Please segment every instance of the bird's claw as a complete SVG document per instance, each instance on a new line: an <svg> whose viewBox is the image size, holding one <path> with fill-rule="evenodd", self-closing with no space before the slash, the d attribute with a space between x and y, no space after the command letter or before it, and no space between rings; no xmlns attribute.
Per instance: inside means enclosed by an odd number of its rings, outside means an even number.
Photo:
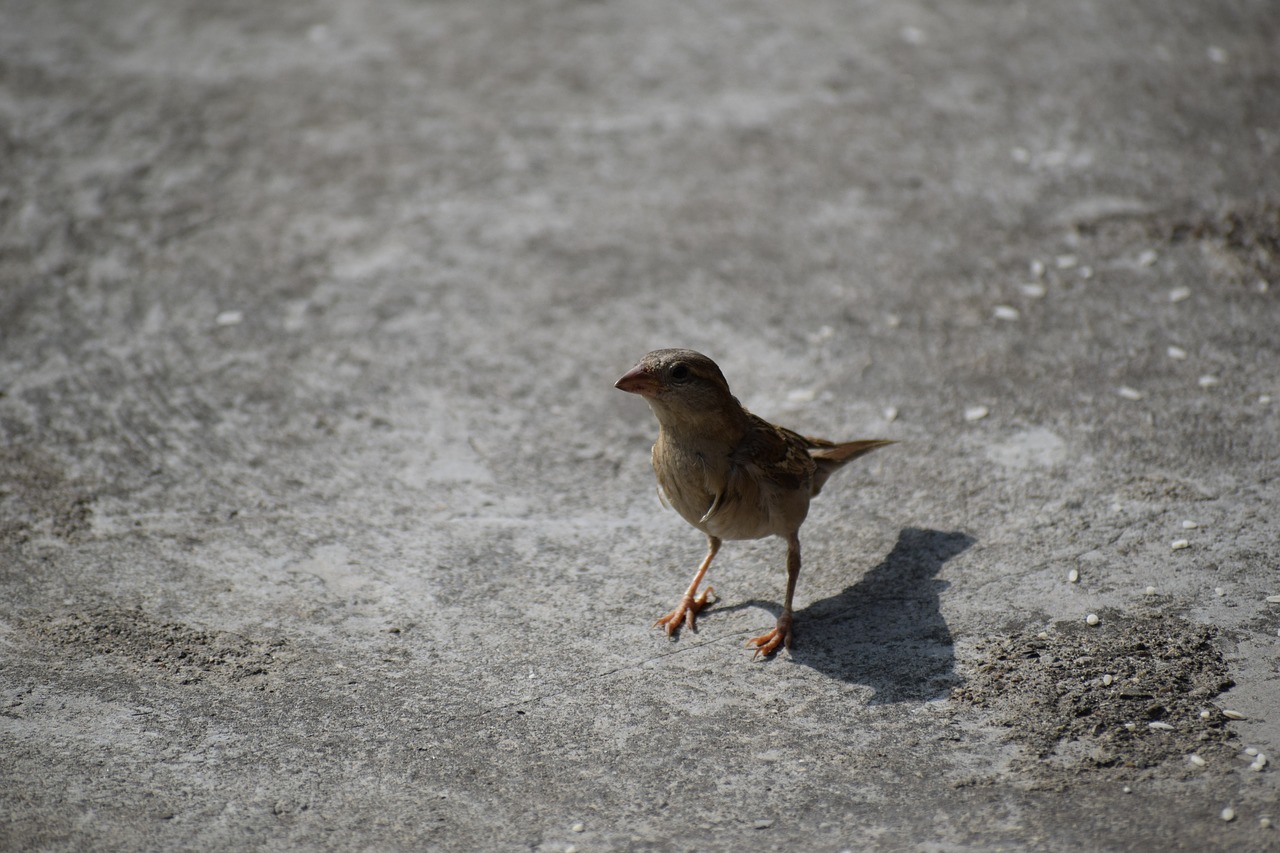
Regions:
<svg viewBox="0 0 1280 853"><path fill-rule="evenodd" d="M713 587L707 587L696 597L686 594L678 606L666 615L655 621L653 627L663 627L668 637L673 636L683 623L691 632L696 632L696 614L713 599L714 591Z"/></svg>
<svg viewBox="0 0 1280 853"><path fill-rule="evenodd" d="M767 633L750 639L745 646L749 648L754 647L753 660L762 657L767 657L775 653L780 646L784 646L790 651L793 637L790 618L780 617L774 629Z"/></svg>

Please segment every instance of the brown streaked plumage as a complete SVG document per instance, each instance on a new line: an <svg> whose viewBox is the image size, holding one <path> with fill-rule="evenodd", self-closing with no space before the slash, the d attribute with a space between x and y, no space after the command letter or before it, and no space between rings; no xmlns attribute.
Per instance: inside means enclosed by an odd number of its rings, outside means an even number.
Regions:
<svg viewBox="0 0 1280 853"><path fill-rule="evenodd" d="M672 636L682 624L696 631L696 615L707 602L710 586L699 595L698 588L724 539L758 539L775 534L788 543L787 583L783 609L773 630L748 641L758 655L771 655L781 645L792 647L792 601L801 564L798 531L806 517L811 498L817 495L831 474L848 462L891 441L876 439L839 443L804 436L771 424L747 411L732 394L718 366L709 357L688 349L653 350L616 382L615 387L644 397L659 421L660 429L651 460L664 498L679 514L708 537L708 552L678 606L655 623Z"/></svg>

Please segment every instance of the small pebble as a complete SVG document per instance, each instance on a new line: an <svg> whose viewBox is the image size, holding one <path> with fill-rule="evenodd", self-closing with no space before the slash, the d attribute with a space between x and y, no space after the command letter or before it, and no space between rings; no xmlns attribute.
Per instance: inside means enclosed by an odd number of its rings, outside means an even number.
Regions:
<svg viewBox="0 0 1280 853"><path fill-rule="evenodd" d="M1147 595L1155 595L1158 591L1157 587L1151 585L1145 586L1144 593Z"/></svg>
<svg viewBox="0 0 1280 853"><path fill-rule="evenodd" d="M1078 271L1080 278L1088 280L1093 277L1094 272L1092 267L1086 265L1080 267Z"/></svg>
<svg viewBox="0 0 1280 853"><path fill-rule="evenodd" d="M1200 717L1203 719L1209 719L1211 716L1211 710L1205 709L1200 712Z"/></svg>
<svg viewBox="0 0 1280 853"><path fill-rule="evenodd" d="M1255 282L1254 288L1257 293L1264 294L1268 292L1269 288L1269 282L1263 279L1260 279Z"/></svg>
<svg viewBox="0 0 1280 853"><path fill-rule="evenodd" d="M1127 794L1132 792L1132 790L1130 786L1126 785L1122 788L1123 793Z"/></svg>
<svg viewBox="0 0 1280 853"><path fill-rule="evenodd" d="M1096 614L1091 613L1086 616L1086 623L1091 626L1095 626L1099 624L1100 620Z"/></svg>
<svg viewBox="0 0 1280 853"><path fill-rule="evenodd" d="M1114 681L1114 676L1110 674L1104 674L1101 679L1104 686L1111 686Z"/></svg>
<svg viewBox="0 0 1280 853"><path fill-rule="evenodd" d="M761 819L755 821L753 825L755 829L767 829L773 825L774 821L770 819Z"/></svg>
<svg viewBox="0 0 1280 853"><path fill-rule="evenodd" d="M1069 571L1068 576L1068 581L1071 583L1077 583L1080 577L1079 572L1077 569L1074 568Z"/></svg>
<svg viewBox="0 0 1280 853"><path fill-rule="evenodd" d="M1172 550L1181 550L1189 548L1190 546L1189 540L1185 539L1179 539L1172 542L1170 546Z"/></svg>
<svg viewBox="0 0 1280 853"><path fill-rule="evenodd" d="M1140 266L1147 267L1154 265L1158 257L1157 253L1153 250L1145 250L1139 254L1137 261Z"/></svg>
<svg viewBox="0 0 1280 853"><path fill-rule="evenodd" d="M1271 595L1267 596L1265 600L1267 603L1280 604L1280 595Z"/></svg>
<svg viewBox="0 0 1280 853"><path fill-rule="evenodd" d="M1177 360L1185 360L1188 356L1186 350L1180 347L1171 345L1167 348L1166 353L1168 357Z"/></svg>
<svg viewBox="0 0 1280 853"><path fill-rule="evenodd" d="M1190 288L1184 287L1178 287L1169 292L1168 298L1171 303L1178 303L1187 300L1192 296Z"/></svg>
<svg viewBox="0 0 1280 853"><path fill-rule="evenodd" d="M969 422L976 422L988 416L989 412L989 408L985 406L979 405L966 408L964 412L964 419Z"/></svg>
<svg viewBox="0 0 1280 853"><path fill-rule="evenodd" d="M1270 828L1272 824L1270 818L1264 817L1259 819L1259 824L1261 828L1266 829Z"/></svg>
<svg viewBox="0 0 1280 853"><path fill-rule="evenodd" d="M1125 722L1124 726L1126 730L1131 732L1136 730L1136 724L1132 722Z"/></svg>
<svg viewBox="0 0 1280 853"><path fill-rule="evenodd" d="M1029 162L1031 156L1029 151L1023 147L1015 147L1010 151L1010 155L1014 161L1021 164L1025 164Z"/></svg>
<svg viewBox="0 0 1280 853"><path fill-rule="evenodd" d="M1039 260L1032 260L1030 264L1030 273L1036 278L1042 278L1046 269L1044 263Z"/></svg>
<svg viewBox="0 0 1280 853"><path fill-rule="evenodd" d="M1225 596L1226 592L1225 588L1221 587L1215 587L1214 591L1216 596L1221 597Z"/></svg>
<svg viewBox="0 0 1280 853"><path fill-rule="evenodd" d="M883 408L882 415L885 420L891 422L897 419L900 410L893 406Z"/></svg>
<svg viewBox="0 0 1280 853"><path fill-rule="evenodd" d="M1134 401L1142 400L1145 395L1140 391L1128 386L1122 386L1117 389L1117 393L1123 398Z"/></svg>
<svg viewBox="0 0 1280 853"><path fill-rule="evenodd" d="M889 328L896 328L900 327L902 321L898 315L892 314L888 314L885 318L885 325Z"/></svg>
<svg viewBox="0 0 1280 853"><path fill-rule="evenodd" d="M219 313L215 319L215 324L219 326L226 326L237 325L243 321L243 314L241 311L231 310Z"/></svg>
<svg viewBox="0 0 1280 853"><path fill-rule="evenodd" d="M1188 530L1193 529L1197 529L1200 525L1196 522L1192 520L1183 520L1181 523L1182 528Z"/></svg>
<svg viewBox="0 0 1280 853"><path fill-rule="evenodd" d="M1014 307L1006 305L997 305L994 310L994 315L996 319L1007 321L1016 321L1020 319L1020 312Z"/></svg>
<svg viewBox="0 0 1280 853"><path fill-rule="evenodd" d="M1220 814L1222 820L1229 822L1235 819L1236 816L1233 807L1225 807Z"/></svg>
<svg viewBox="0 0 1280 853"><path fill-rule="evenodd" d="M1072 254L1064 254L1056 257L1055 262L1058 269L1067 269L1074 268L1078 262L1078 258Z"/></svg>
<svg viewBox="0 0 1280 853"><path fill-rule="evenodd" d="M1200 387L1205 388L1215 387L1219 385L1220 381L1216 376L1210 375L1201 375L1197 381Z"/></svg>
<svg viewBox="0 0 1280 853"><path fill-rule="evenodd" d="M1226 50L1218 46L1211 45L1206 49L1206 54L1210 61L1216 64L1226 64L1229 60L1229 55Z"/></svg>
<svg viewBox="0 0 1280 853"><path fill-rule="evenodd" d="M1191 764L1200 767L1207 765L1205 759L1196 754L1191 754L1188 758Z"/></svg>
<svg viewBox="0 0 1280 853"><path fill-rule="evenodd" d="M1037 634L1037 638L1043 640L1048 638L1048 632L1042 631Z"/></svg>
<svg viewBox="0 0 1280 853"><path fill-rule="evenodd" d="M573 824L570 828L572 832L580 833L585 831L585 823L579 822Z"/></svg>
<svg viewBox="0 0 1280 853"><path fill-rule="evenodd" d="M1020 289L1023 295L1027 297L1036 299L1043 298L1046 294L1046 290L1043 284L1037 282L1021 284Z"/></svg>
<svg viewBox="0 0 1280 853"><path fill-rule="evenodd" d="M1243 720L1248 719L1241 712L1229 709L1224 709L1222 712L1226 718L1234 720Z"/></svg>
<svg viewBox="0 0 1280 853"><path fill-rule="evenodd" d="M1260 753L1250 765L1250 769L1256 772L1261 772L1265 767L1267 763L1267 759L1265 755Z"/></svg>
<svg viewBox="0 0 1280 853"><path fill-rule="evenodd" d="M1156 721L1148 723L1148 728L1154 730L1171 731L1175 728L1167 723L1160 721Z"/></svg>
<svg viewBox="0 0 1280 853"><path fill-rule="evenodd" d="M1272 397L1268 394L1259 395L1257 402L1261 405L1269 405L1272 401Z"/></svg>
<svg viewBox="0 0 1280 853"><path fill-rule="evenodd" d="M1259 754L1259 750L1255 747L1249 747L1244 750L1245 754L1251 757L1255 757Z"/></svg>

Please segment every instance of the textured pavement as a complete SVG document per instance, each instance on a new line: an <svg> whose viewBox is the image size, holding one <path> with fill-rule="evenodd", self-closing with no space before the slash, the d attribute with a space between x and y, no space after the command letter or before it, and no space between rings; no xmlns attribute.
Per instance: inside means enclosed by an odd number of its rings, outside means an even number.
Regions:
<svg viewBox="0 0 1280 853"><path fill-rule="evenodd" d="M548 2L0 3L0 848L44 850L1280 850L1280 602L1280 365L1280 19L1273 2L1129 3ZM676 602L703 553L703 538L657 502L647 456L657 427L646 407L611 384L648 349L687 345L713 356L752 411L811 435L900 441L848 467L823 490L805 526L794 651L754 663L742 644L773 622L784 590L782 542L727 543L710 575L718 602L674 642L650 625Z"/></svg>

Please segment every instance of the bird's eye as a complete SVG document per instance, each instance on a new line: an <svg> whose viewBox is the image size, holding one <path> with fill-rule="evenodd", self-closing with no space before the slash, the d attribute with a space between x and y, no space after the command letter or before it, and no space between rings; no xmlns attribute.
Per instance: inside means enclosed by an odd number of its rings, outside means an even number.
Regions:
<svg viewBox="0 0 1280 853"><path fill-rule="evenodd" d="M678 362L670 369L670 375L673 380L679 382L687 381L690 376L690 371L688 365L682 362Z"/></svg>

